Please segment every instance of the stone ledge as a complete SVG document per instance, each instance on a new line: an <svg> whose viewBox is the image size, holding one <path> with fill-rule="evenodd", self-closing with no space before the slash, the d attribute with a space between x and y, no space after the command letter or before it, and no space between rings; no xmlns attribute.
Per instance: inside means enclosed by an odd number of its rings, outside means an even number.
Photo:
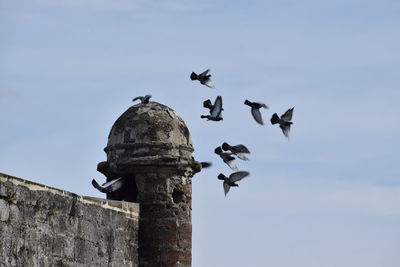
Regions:
<svg viewBox="0 0 400 267"><path fill-rule="evenodd" d="M33 191L45 191L57 195L75 197L82 203L87 204L99 206L105 209L113 210L119 212L125 213L128 217L133 218L139 218L139 204L135 203L120 201L103 199L94 197L86 196L80 196L74 193L37 183L19 178L2 173L0 173L0 182L10 182L18 186L23 186Z"/></svg>

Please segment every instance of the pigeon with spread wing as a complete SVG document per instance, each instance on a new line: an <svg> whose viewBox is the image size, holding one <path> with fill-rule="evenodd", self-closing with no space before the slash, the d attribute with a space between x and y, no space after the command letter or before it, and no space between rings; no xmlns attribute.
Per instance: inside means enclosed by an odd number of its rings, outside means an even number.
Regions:
<svg viewBox="0 0 400 267"><path fill-rule="evenodd" d="M104 193L110 193L118 190L125 184L126 180L124 177L121 177L114 179L101 185L98 184L94 178L92 181L92 185L101 192Z"/></svg>
<svg viewBox="0 0 400 267"><path fill-rule="evenodd" d="M230 151L239 158L243 160L248 160L248 157L244 154L249 154L250 152L247 147L241 144L232 146L225 142L222 145L222 149L225 151Z"/></svg>
<svg viewBox="0 0 400 267"><path fill-rule="evenodd" d="M252 115L256 122L262 125L264 124L263 121L262 116L260 110L260 108L263 108L268 109L268 107L266 104L258 102L252 102L248 100L245 100L244 104L249 106L251 107L251 111Z"/></svg>
<svg viewBox="0 0 400 267"><path fill-rule="evenodd" d="M212 104L210 99L207 100L203 102L203 105L204 107L209 109L210 113L210 115L201 115L201 118L207 118L208 120L217 121L223 120L222 116L221 115L222 111L224 110L222 106L222 98L221 96L217 96L215 100L214 104Z"/></svg>
<svg viewBox="0 0 400 267"><path fill-rule="evenodd" d="M194 72L192 72L190 76L191 80L197 80L202 84L210 88L215 88L210 78L211 76L211 74L209 74L210 70L211 69L207 69L207 70L199 74L197 74Z"/></svg>
<svg viewBox="0 0 400 267"><path fill-rule="evenodd" d="M284 135L288 138L289 138L289 134L292 122L291 122L293 114L294 107L289 109L279 117L276 112L272 115L271 122L272 124L276 124L278 123L280 128L281 128Z"/></svg>
<svg viewBox="0 0 400 267"><path fill-rule="evenodd" d="M239 186L236 182L241 180L250 174L249 172L245 171L240 171L232 173L229 177L227 177L221 173L218 175L218 179L224 181L223 184L224 191L226 196L230 189L230 187L237 187Z"/></svg>
<svg viewBox="0 0 400 267"><path fill-rule="evenodd" d="M146 96L140 96L136 97L132 100L133 102L137 100L140 100L142 104L148 104L150 99L153 96L149 95L144 95Z"/></svg>
<svg viewBox="0 0 400 267"><path fill-rule="evenodd" d="M218 148L215 148L214 152L222 158L225 164L226 163L232 170L236 170L238 169L235 163L235 159L232 155L232 153L229 153L223 152L221 147L216 147Z"/></svg>

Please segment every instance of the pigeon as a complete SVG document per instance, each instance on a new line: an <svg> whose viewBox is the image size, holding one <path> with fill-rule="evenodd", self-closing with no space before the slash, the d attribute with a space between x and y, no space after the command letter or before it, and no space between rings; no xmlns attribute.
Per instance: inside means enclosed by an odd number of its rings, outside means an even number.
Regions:
<svg viewBox="0 0 400 267"><path fill-rule="evenodd" d="M203 102L203 105L204 107L209 109L210 111L210 115L201 115L201 118L207 118L208 120L217 121L223 120L223 118L221 116L222 111L224 110L222 107L222 98L221 96L217 96L215 100L214 105L211 104L211 100L209 99Z"/></svg>
<svg viewBox="0 0 400 267"><path fill-rule="evenodd" d="M133 102L137 100L140 100L142 104L148 104L150 99L153 96L149 95L144 95L146 96L140 96L136 97L132 100Z"/></svg>
<svg viewBox="0 0 400 267"><path fill-rule="evenodd" d="M281 128L284 135L288 138L289 138L289 135L291 124L293 124L293 122L291 122L293 113L294 107L289 109L280 117L275 112L272 116L271 121L272 124L276 124L279 123L279 127Z"/></svg>
<svg viewBox="0 0 400 267"><path fill-rule="evenodd" d="M227 151L229 150L235 155L239 158L243 160L248 160L248 157L244 154L249 154L250 152L247 147L241 144L233 146L231 146L227 143L225 141L222 145L222 149L225 151Z"/></svg>
<svg viewBox="0 0 400 267"><path fill-rule="evenodd" d="M92 181L92 185L101 192L104 193L110 193L118 190L124 185L126 181L124 177L120 177L105 183L100 186L96 181L94 178Z"/></svg>
<svg viewBox="0 0 400 267"><path fill-rule="evenodd" d="M194 72L192 72L190 76L191 80L196 80L200 81L201 84L205 85L210 88L215 88L210 78L211 76L211 74L207 74L210 72L210 69L207 69L207 70L199 74L197 74Z"/></svg>
<svg viewBox="0 0 400 267"><path fill-rule="evenodd" d="M264 124L263 121L262 116L260 110L261 107L268 109L268 107L266 104L258 102L252 102L248 100L245 100L244 104L250 106L251 108L251 112L253 117L256 121L258 123L262 125Z"/></svg>
<svg viewBox="0 0 400 267"><path fill-rule="evenodd" d="M239 185L234 182L236 182L241 180L250 174L249 172L245 171L237 171L239 172L235 172L230 175L229 178L225 176L225 175L221 173L218 175L218 179L224 181L223 184L224 191L226 196L232 186L238 187Z"/></svg>
<svg viewBox="0 0 400 267"><path fill-rule="evenodd" d="M218 148L215 148L214 152L219 155L228 166L233 170L238 170L238 169L235 163L235 159L232 155L232 153L229 153L223 152L221 147L216 147Z"/></svg>

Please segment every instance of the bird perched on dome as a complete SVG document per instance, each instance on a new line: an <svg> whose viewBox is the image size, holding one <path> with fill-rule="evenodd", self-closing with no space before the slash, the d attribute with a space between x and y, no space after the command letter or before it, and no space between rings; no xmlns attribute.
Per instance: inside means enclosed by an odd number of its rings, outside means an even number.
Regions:
<svg viewBox="0 0 400 267"><path fill-rule="evenodd" d="M218 175L218 179L224 181L223 184L224 191L226 196L230 189L230 187L237 187L239 186L236 182L241 180L250 174L249 172L245 171L237 171L239 172L235 172L230 175L229 178L225 176L225 175L221 173Z"/></svg>
<svg viewBox="0 0 400 267"><path fill-rule="evenodd" d="M233 146L229 145L229 144L225 142L222 144L222 148L224 151L228 151L229 150L235 155L239 158L243 160L248 160L248 157L244 154L249 154L250 152L247 147L241 144Z"/></svg>
<svg viewBox="0 0 400 267"><path fill-rule="evenodd" d="M266 104L258 102L252 102L248 100L245 100L244 104L249 106L251 107L251 111L252 115L256 122L262 125L264 124L263 121L262 116L260 110L260 108L263 108L268 109L268 107Z"/></svg>
<svg viewBox="0 0 400 267"><path fill-rule="evenodd" d="M92 181L92 185L101 192L104 193L110 193L118 190L125 184L126 180L124 177L120 177L105 183L100 186L94 178Z"/></svg>
<svg viewBox="0 0 400 267"><path fill-rule="evenodd" d="M221 147L216 147L218 148L215 148L214 152L222 158L224 162L225 163L233 170L238 170L238 169L235 163L235 159L232 155L232 153L229 153L223 152Z"/></svg>
<svg viewBox="0 0 400 267"><path fill-rule="evenodd" d="M217 96L215 100L213 106L210 99L207 100L203 102L203 107L208 108L210 112L210 115L201 115L201 118L207 118L208 120L217 121L223 120L222 116L221 115L222 111L224 110L222 106L222 98L221 96Z"/></svg>
<svg viewBox="0 0 400 267"><path fill-rule="evenodd" d="M142 104L148 104L150 99L153 96L149 95L144 95L146 96L140 96L136 97L132 100L133 102L137 100L140 100Z"/></svg>
<svg viewBox="0 0 400 267"><path fill-rule="evenodd" d="M210 72L210 69L207 69L207 70L199 74L197 74L194 72L192 72L190 76L191 80L198 80L201 84L205 85L210 88L215 88L210 78L211 76L211 74L207 74Z"/></svg>
<svg viewBox="0 0 400 267"><path fill-rule="evenodd" d="M289 134L292 122L291 122L293 114L294 107L289 109L286 112L279 117L276 112L273 114L271 120L270 120L272 124L276 124L278 123L280 128L281 128L284 135L288 138L289 138Z"/></svg>

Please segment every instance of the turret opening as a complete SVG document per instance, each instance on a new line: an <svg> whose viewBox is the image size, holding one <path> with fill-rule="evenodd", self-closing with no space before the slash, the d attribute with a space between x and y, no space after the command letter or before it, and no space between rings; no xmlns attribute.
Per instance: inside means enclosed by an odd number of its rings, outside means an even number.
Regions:
<svg viewBox="0 0 400 267"><path fill-rule="evenodd" d="M172 194L173 202L175 203L179 203L183 201L184 196L184 192L181 190L177 188L175 188Z"/></svg>

